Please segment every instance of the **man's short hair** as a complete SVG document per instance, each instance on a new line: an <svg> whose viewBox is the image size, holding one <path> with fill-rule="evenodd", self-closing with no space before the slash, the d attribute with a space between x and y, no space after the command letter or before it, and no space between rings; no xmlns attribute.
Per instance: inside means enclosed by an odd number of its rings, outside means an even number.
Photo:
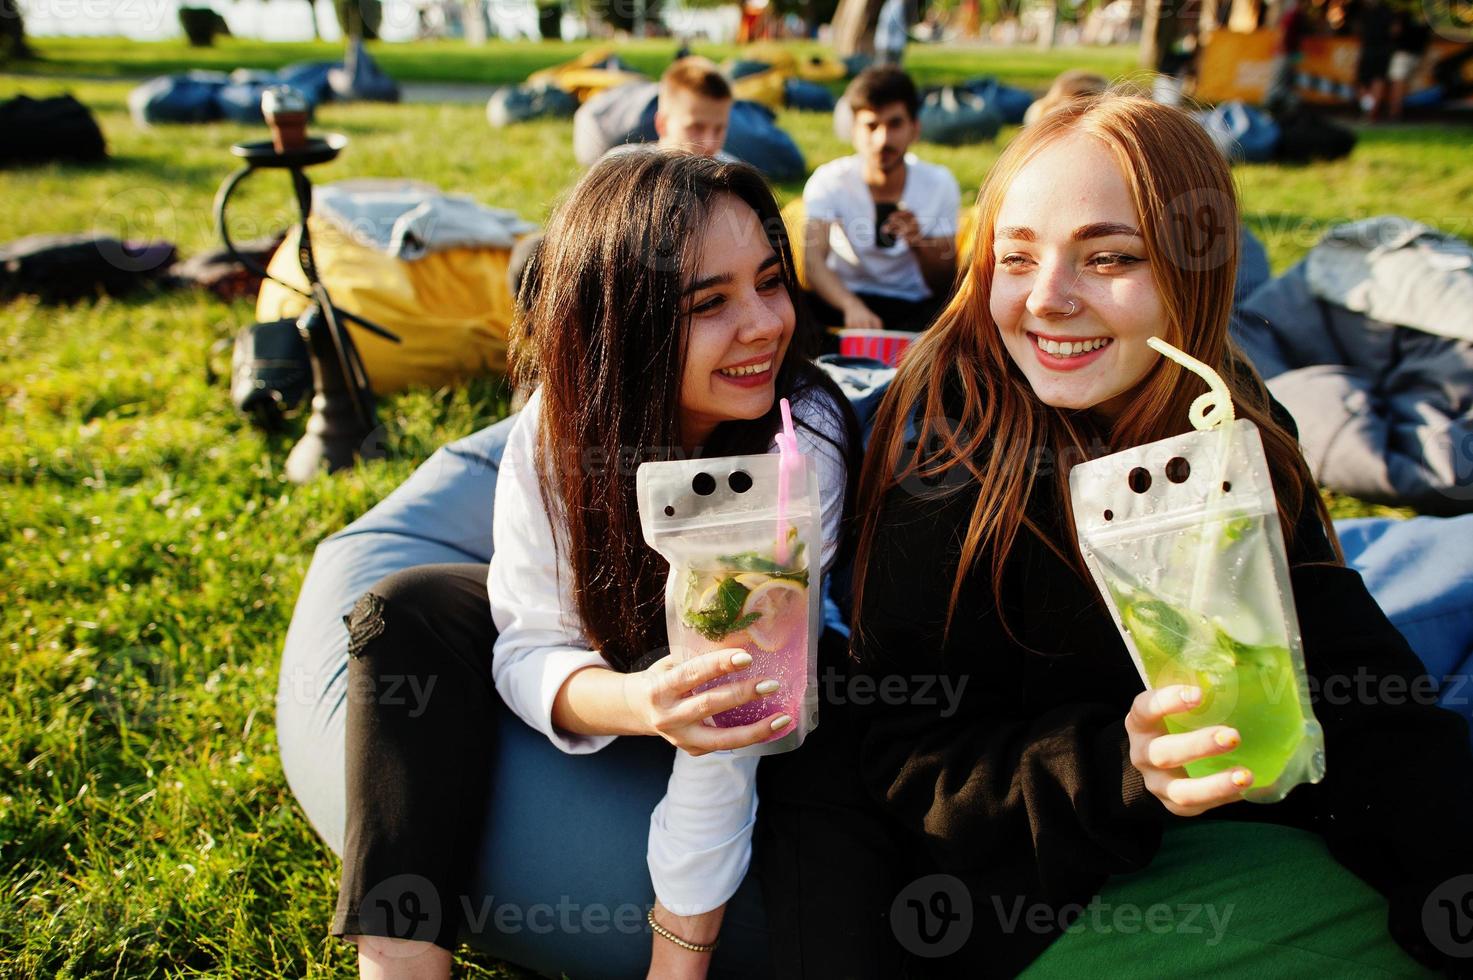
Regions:
<svg viewBox="0 0 1473 980"><path fill-rule="evenodd" d="M878 112L881 108L898 102L904 105L912 119L918 119L920 107L920 98L917 88L908 74L895 66L866 68L847 87L844 97L851 110L856 113L863 109Z"/></svg>
<svg viewBox="0 0 1473 980"><path fill-rule="evenodd" d="M715 63L706 58L698 56L689 56L676 61L667 68L660 78L659 91L662 98L675 91L684 91L711 99L724 101L733 99L733 93L729 83L719 70Z"/></svg>

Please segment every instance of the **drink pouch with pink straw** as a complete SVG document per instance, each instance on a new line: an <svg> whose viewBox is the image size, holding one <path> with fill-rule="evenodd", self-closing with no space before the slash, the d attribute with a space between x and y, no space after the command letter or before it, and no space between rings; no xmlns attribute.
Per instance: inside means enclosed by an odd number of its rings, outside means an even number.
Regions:
<svg viewBox="0 0 1473 980"><path fill-rule="evenodd" d="M777 438L780 453L644 463L637 472L637 495L644 540L671 563L666 590L667 635L672 652L682 660L720 649L739 648L753 655L753 666L697 689L772 677L781 683L778 691L714 716L708 724L737 728L784 712L794 720L761 743L734 751L740 755L769 755L796 749L818 722L817 644L822 622L820 610L821 509L817 475L809 460L799 452L787 399L781 402L784 430Z"/></svg>

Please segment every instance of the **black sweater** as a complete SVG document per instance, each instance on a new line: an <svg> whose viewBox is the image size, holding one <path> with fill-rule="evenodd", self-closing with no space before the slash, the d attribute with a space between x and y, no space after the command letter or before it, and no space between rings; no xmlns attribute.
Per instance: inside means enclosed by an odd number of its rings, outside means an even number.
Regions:
<svg viewBox="0 0 1473 980"><path fill-rule="evenodd" d="M942 640L946 610L976 489L941 498L897 486L884 499L853 647L860 674L942 675L954 690L966 680L958 708L942 698L877 699L859 711L861 776L868 791L905 831L917 862L961 877L977 896L1019 896L1058 907L1087 902L1107 876L1146 867L1158 849L1162 827L1176 819L1148 792L1129 758L1123 719L1143 685L1095 586L1026 530L1019 532L998 594L992 590L990 556L984 554L965 579L949 636ZM1473 872L1473 759L1463 718L1429 703L1424 667L1373 600L1357 571L1338 565L1315 510L1305 507L1290 548L1291 575L1312 692L1386 691L1386 697L1315 697L1314 709L1325 733L1327 774L1321 784L1300 786L1279 804L1237 803L1213 809L1204 818L1284 822L1321 833L1338 860L1391 899L1390 931L1411 954L1431 965L1443 962L1422 933L1422 905L1429 892L1454 875ZM991 970L1020 970L1052 937L1020 930L979 938ZM1060 541L1069 527L1050 478L1043 479L1028 512Z"/></svg>

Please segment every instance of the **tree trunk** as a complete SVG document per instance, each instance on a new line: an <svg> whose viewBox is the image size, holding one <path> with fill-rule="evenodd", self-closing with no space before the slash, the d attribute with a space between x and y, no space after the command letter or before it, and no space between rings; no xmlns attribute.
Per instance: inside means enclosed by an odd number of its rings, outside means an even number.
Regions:
<svg viewBox="0 0 1473 980"><path fill-rule="evenodd" d="M873 34L883 0L840 0L833 19L833 44L836 52L841 58L856 54L873 52Z"/></svg>
<svg viewBox="0 0 1473 980"><path fill-rule="evenodd" d="M19 0L0 0L0 62L12 58L18 59L30 57L32 52L27 42Z"/></svg>
<svg viewBox="0 0 1473 980"><path fill-rule="evenodd" d="M483 0L463 0L463 16L465 40L469 45L476 46L484 45L487 40L486 15L485 6Z"/></svg>
<svg viewBox="0 0 1473 980"><path fill-rule="evenodd" d="M316 11L316 0L306 0L309 9L309 13L313 37L313 41L321 41L322 37L317 20Z"/></svg>

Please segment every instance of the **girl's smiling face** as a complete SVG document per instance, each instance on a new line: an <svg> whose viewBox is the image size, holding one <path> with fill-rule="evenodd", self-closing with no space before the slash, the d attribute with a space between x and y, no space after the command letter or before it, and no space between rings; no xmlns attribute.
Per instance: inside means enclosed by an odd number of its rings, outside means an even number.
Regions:
<svg viewBox="0 0 1473 980"><path fill-rule="evenodd" d="M687 329L680 396L681 440L687 450L703 444L717 425L724 421L759 418L771 409L775 395L775 379L792 338L796 320L794 306L783 279L781 263L752 208L734 195L724 194L714 200L698 250L698 259L688 279L681 305Z"/></svg>
<svg viewBox="0 0 1473 980"><path fill-rule="evenodd" d="M994 272L988 306L1007 349L1041 402L1060 409L1094 409L1110 418L1118 414L1159 356L1146 345L1148 337L1166 334L1166 315L1147 257L1135 207L1116 157L1097 139L1077 134L1063 137L1044 148L1019 171L1004 195L994 230Z"/></svg>

